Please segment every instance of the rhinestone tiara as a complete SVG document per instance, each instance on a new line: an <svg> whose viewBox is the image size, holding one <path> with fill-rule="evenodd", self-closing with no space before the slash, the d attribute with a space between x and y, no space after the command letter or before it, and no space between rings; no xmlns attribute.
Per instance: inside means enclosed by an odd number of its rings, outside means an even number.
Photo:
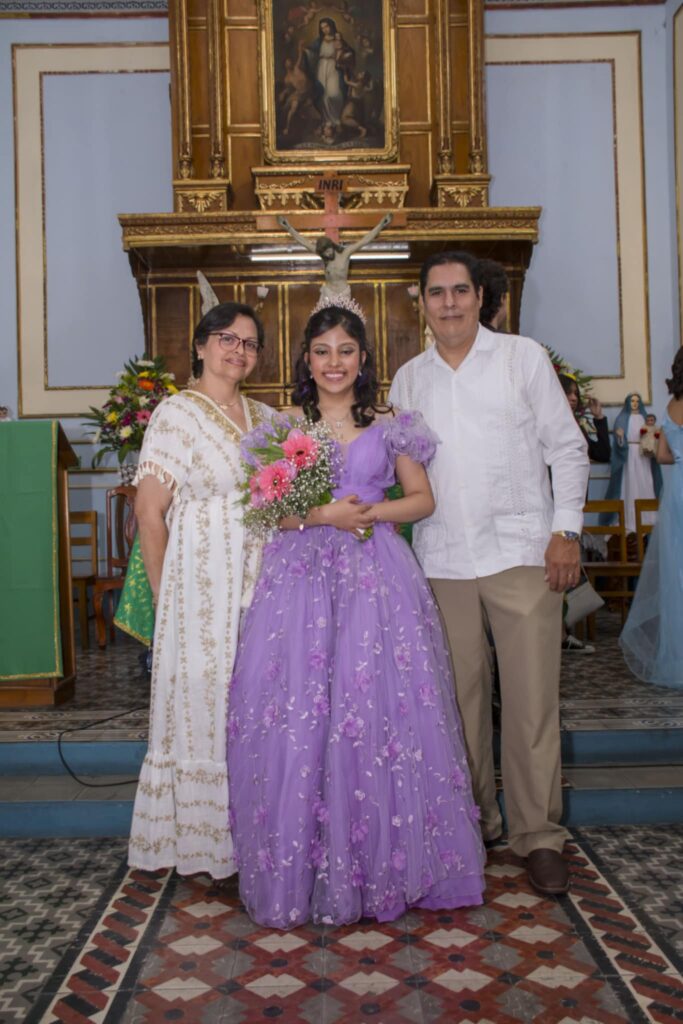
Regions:
<svg viewBox="0 0 683 1024"><path fill-rule="evenodd" d="M314 315L324 309L332 307L337 307L342 308L358 316L362 323L366 326L366 316L360 304L350 296L338 295L321 297L315 306L311 311L309 319Z"/></svg>

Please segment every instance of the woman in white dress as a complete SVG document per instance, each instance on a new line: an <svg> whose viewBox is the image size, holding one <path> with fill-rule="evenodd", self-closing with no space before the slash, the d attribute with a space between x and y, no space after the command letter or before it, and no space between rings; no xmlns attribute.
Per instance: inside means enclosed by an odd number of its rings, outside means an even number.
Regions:
<svg viewBox="0 0 683 1024"><path fill-rule="evenodd" d="M149 741L137 791L129 850L129 864L148 870L174 866L181 875L207 871L213 878L224 878L236 871L228 822L228 787L226 767L226 711L243 593L253 581L257 551L246 542L236 490L240 475L239 445L242 435L271 413L267 407L240 395L239 385L255 367L263 341L263 328L249 306L226 302L213 308L199 323L193 337L193 384L186 390L163 401L154 412L145 435L136 481L138 488L136 505L142 554L156 606Z"/></svg>

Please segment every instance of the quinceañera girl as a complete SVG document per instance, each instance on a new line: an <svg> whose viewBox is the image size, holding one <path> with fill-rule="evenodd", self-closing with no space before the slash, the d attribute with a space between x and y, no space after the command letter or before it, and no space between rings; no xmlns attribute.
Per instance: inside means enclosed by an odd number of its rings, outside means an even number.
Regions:
<svg viewBox="0 0 683 1024"><path fill-rule="evenodd" d="M251 917L261 924L288 930L308 920L345 925L367 915L386 922L400 916L408 907L451 908L482 903L484 853L477 822L446 645L432 595L412 552L393 525L430 516L434 503L424 467L432 458L438 441L419 415L377 405L378 388L360 307L350 299L316 307L307 324L294 393L295 414L326 422L342 449L343 467L331 502L281 522L281 533L267 546L253 603L245 617L231 686L228 741L232 828L238 860L241 896ZM398 478L405 497L387 502L385 492Z"/></svg>

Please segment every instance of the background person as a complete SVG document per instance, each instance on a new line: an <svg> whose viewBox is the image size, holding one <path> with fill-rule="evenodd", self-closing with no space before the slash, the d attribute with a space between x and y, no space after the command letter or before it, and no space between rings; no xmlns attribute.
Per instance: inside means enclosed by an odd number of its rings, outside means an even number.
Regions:
<svg viewBox="0 0 683 1024"><path fill-rule="evenodd" d="M600 402L595 398L589 397L587 408L583 401L576 378L572 374L558 372L558 379L565 393L567 401L586 440L589 460L601 463L609 463L611 456L611 449L608 424ZM562 651L566 653L591 654L595 653L595 646L578 639L563 623ZM582 538L582 548L586 542L586 538L590 538L591 548L595 551L595 539L592 535L583 533ZM606 558L606 544L602 556Z"/></svg>
<svg viewBox="0 0 683 1024"><path fill-rule="evenodd" d="M658 521L651 535L628 618L619 641L626 661L632 672L645 682L683 688L683 347L678 352L672 366L672 377L666 381L671 398L666 410L658 443L657 458L659 463L672 465L673 469L664 485Z"/></svg>
<svg viewBox="0 0 683 1024"><path fill-rule="evenodd" d="M503 332L507 331L508 313L508 299L510 288L509 278L502 264L492 259L482 258L479 262L479 271L481 286L483 290L481 310L479 316L480 322L489 329L498 332Z"/></svg>
<svg viewBox="0 0 683 1024"><path fill-rule="evenodd" d="M558 373L558 378L563 389L569 405L586 440L589 460L600 463L609 463L611 458L611 448L608 423L600 402L594 397L589 397L587 404L583 402L579 387L575 377L567 373Z"/></svg>

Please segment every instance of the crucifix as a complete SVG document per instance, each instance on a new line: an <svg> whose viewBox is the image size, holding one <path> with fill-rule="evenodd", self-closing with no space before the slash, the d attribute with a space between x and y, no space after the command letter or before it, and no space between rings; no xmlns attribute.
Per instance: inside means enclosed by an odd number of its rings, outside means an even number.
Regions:
<svg viewBox="0 0 683 1024"><path fill-rule="evenodd" d="M385 227L399 219L405 223L405 213L388 213L378 223L374 223L374 216L367 213L348 213L340 210L339 198L344 189L344 179L340 176L321 176L317 181L315 191L323 194L325 205L322 215L316 212L297 213L288 218L281 216L257 217L259 228L272 228L274 221L288 232L302 247L320 257L324 264L325 282L321 290L321 298L331 298L350 295L348 275L351 256L375 239ZM371 225L371 230L358 241L345 246L340 243L339 228L344 227L366 227ZM325 233L314 242L298 233L297 227L322 227Z"/></svg>

